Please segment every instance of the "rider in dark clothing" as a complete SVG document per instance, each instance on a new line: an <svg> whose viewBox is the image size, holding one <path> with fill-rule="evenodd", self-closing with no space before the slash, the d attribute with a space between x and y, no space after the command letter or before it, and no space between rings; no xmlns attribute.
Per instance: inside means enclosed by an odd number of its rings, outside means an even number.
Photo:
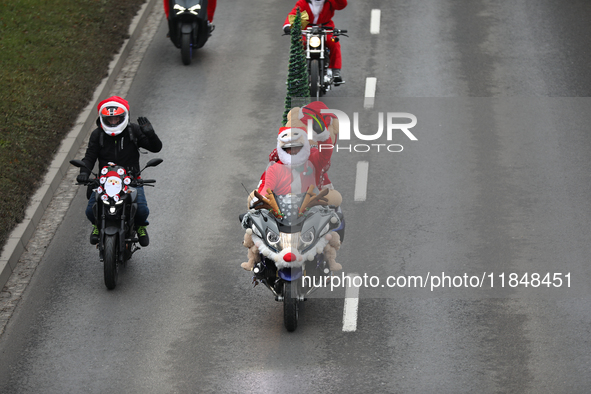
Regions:
<svg viewBox="0 0 591 394"><path fill-rule="evenodd" d="M140 147L152 152L159 152L162 147L162 143L148 120L143 117L138 118L139 125L129 122L129 106L127 101L117 96L113 96L100 103L98 107L99 115L97 122L98 127L91 134L88 146L83 160L88 168L93 168L98 158L99 170L111 162L124 167L129 175L136 176L140 172L139 151ZM137 187L138 194L137 199L138 206L135 218L140 245L145 246L149 245L149 238L146 229L149 212L144 192L143 187ZM93 224L93 230L90 237L91 244L98 244L98 232L92 208L96 201L92 192L86 211L86 215ZM91 171L86 168L81 168L80 173L77 178L77 182L86 182Z"/></svg>

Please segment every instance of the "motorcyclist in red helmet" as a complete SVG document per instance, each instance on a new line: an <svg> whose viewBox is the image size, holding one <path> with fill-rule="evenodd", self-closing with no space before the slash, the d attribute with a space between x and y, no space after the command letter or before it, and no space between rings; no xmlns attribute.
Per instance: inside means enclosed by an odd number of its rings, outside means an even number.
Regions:
<svg viewBox="0 0 591 394"><path fill-rule="evenodd" d="M98 159L99 169L107 166L110 161L125 168L128 174L135 176L140 172L139 151L140 147L152 152L159 152L162 147L162 143L147 118L143 117L138 117L138 124L130 123L129 106L127 101L117 96L112 96L99 103L98 108L99 117L97 121L97 128L91 133L88 145L83 161L88 168L81 168L80 173L77 177L77 182L84 183L88 180L90 172L89 168L93 168ZM146 246L150 243L146 229L149 211L143 187L137 187L137 209L135 220L140 246ZM96 223L96 219L92 208L95 203L95 194L91 193L85 214L94 226L89 240L91 244L97 244L99 232Z"/></svg>

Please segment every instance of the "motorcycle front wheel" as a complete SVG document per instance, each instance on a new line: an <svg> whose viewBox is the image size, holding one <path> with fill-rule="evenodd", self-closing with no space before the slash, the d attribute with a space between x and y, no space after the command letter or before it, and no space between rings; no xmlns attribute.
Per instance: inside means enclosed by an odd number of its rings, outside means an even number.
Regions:
<svg viewBox="0 0 591 394"><path fill-rule="evenodd" d="M316 58L310 62L310 96L318 99L320 96L320 71L319 62Z"/></svg>
<svg viewBox="0 0 591 394"><path fill-rule="evenodd" d="M298 316L298 300L295 287L297 284L294 282L285 281L284 284L283 290L284 320L284 324L288 332L293 332L297 328ZM291 293L293 288L294 294Z"/></svg>
<svg viewBox="0 0 591 394"><path fill-rule="evenodd" d="M188 65L191 63L192 55L191 34L182 34L181 39L181 53L182 61L184 65Z"/></svg>
<svg viewBox="0 0 591 394"><path fill-rule="evenodd" d="M110 290L114 289L116 287L118 276L118 248L117 235L108 235L105 237L103 258L104 266L104 279L106 287Z"/></svg>

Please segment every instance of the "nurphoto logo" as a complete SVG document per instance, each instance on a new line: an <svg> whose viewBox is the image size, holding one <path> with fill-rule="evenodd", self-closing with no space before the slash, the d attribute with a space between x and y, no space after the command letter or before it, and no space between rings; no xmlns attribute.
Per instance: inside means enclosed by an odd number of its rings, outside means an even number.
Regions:
<svg viewBox="0 0 591 394"><path fill-rule="evenodd" d="M387 143L380 143L342 144L342 141L351 141L351 124L349 116L343 111L334 109L321 109L321 114L333 114L338 118L339 124L339 132L338 137L339 143L335 144L319 144L319 150L326 149L333 149L337 152L344 151L363 153L371 150L393 152L400 152L404 149L401 144ZM387 112L385 116L386 122L386 141L391 142L395 134L403 133L410 141L417 141L415 135L409 130L417 125L417 117L411 113L399 112ZM353 112L353 131L354 135L358 140L365 141L376 141L383 137L384 131L384 112L378 112L378 130L372 134L365 134L360 131L359 126L359 112ZM308 135L309 139L313 139L313 129L312 120L309 118L307 126Z"/></svg>

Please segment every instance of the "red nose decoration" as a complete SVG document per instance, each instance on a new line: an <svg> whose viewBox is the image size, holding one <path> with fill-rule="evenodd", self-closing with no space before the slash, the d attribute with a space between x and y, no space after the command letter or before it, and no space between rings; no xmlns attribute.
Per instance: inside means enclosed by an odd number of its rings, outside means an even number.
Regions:
<svg viewBox="0 0 591 394"><path fill-rule="evenodd" d="M295 261L297 259L296 255L290 252L284 255L284 261L289 262Z"/></svg>

